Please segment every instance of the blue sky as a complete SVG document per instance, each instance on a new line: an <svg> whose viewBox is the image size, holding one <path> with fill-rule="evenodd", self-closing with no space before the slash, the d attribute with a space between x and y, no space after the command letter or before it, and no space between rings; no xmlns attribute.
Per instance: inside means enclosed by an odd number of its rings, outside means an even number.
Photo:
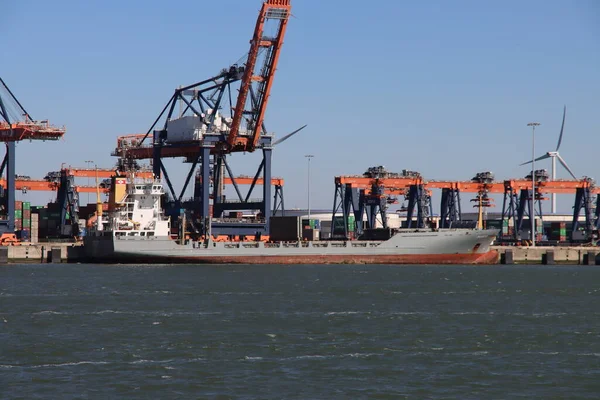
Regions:
<svg viewBox="0 0 600 400"><path fill-rule="evenodd" d="M419 170L428 179L469 180L477 171L493 171L498 179L525 176L528 169L517 165L531 157L531 133L526 123L535 120L542 124L536 132L536 154L555 149L564 103L569 107L561 153L578 176L587 175L600 179L598 172L600 67L600 3L593 0L567 1L382 1L376 2L295 0L267 114L267 127L280 136L306 123L309 127L277 148L274 154L274 175L285 177L286 207L306 207L306 154L313 154L311 192L312 208L331 208L334 175L359 174L372 165L385 165L390 171ZM62 162L81 167L87 159L109 168L115 161L110 155L118 135L145 132L178 85L192 83L211 76L245 55L261 2L257 0L233 0L228 2L98 1L85 2L70 0L52 2L25 0L1 5L0 34L4 39L0 74L34 117L67 126L67 136L59 143L22 143L18 145L18 173L42 178L47 171L59 169ZM254 155L237 155L231 159L236 174L252 174L258 161ZM186 168L179 160L167 161L174 182L183 182ZM568 212L572 199L559 197L559 210ZM18 195L22 199L40 200L40 194ZM558 177L568 177L561 169Z"/></svg>

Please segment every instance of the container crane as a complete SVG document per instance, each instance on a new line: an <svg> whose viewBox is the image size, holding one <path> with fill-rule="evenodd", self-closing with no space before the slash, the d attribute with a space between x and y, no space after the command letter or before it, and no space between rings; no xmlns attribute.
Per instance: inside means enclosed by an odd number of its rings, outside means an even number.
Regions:
<svg viewBox="0 0 600 400"><path fill-rule="evenodd" d="M262 134L266 134L263 123L268 100L286 29L291 10L290 0L267 0L263 4L257 20L253 37L248 55L230 130L227 139L228 151L255 151ZM264 35L264 28L268 20L276 21L277 25L274 36L270 37ZM242 122L245 118L246 134L241 135ZM259 52L262 52L263 63L258 62Z"/></svg>
<svg viewBox="0 0 600 400"><path fill-rule="evenodd" d="M407 223L411 224L415 207L417 207L417 226L422 225L422 221L430 214L428 195L427 191L423 189L423 181L420 174L416 172L405 170L401 173L388 172L383 166L369 168L362 176L335 176L335 191L332 218L332 225L335 229L335 219L337 213L342 212L344 222L340 230L333 229L332 234L347 237L350 231L357 235L361 235L363 217L366 212L367 224L370 230L375 228L378 216L383 227L387 227L386 211L389 205L396 202L395 196L403 195L409 198L409 208L407 214ZM352 212L355 218L355 227L348 226L348 218Z"/></svg>
<svg viewBox="0 0 600 400"><path fill-rule="evenodd" d="M382 167L371 167L362 175L335 176L335 194L332 220L335 221L337 213L342 213L345 222L342 227L332 223L334 235L347 237L350 232L360 235L362 231L362 224L358 223L353 227L348 225L348 218L352 212L357 222L361 222L366 211L368 227L374 228L374 218L370 214L374 209L381 217L385 228L385 210L395 195L404 195L408 200L406 227L410 227L414 223L413 216L416 208L416 227L422 227L428 213L432 215L430 198L432 189L442 189L440 220L439 228L447 228L467 226L461 222L460 193L474 193L476 205L482 215L484 209L495 206L489 194L505 194L502 209L502 220L513 220L514 227L513 240L519 240L525 217L537 216L542 218L542 201L547 199L545 194L575 194L573 212L571 241L581 241L581 232L576 233L580 227L588 238L598 237L600 229L600 189L590 177L577 180L549 180L546 170L536 170L536 193L532 195L532 174L522 179L509 179L497 182L491 172L481 172L469 181L432 180L426 181L417 173L405 170L401 173L389 173Z"/></svg>
<svg viewBox="0 0 600 400"><path fill-rule="evenodd" d="M0 232L13 232L15 228L15 184L16 142L26 140L56 141L63 137L66 131L64 127L57 127L50 124L47 120L41 121L35 121L0 77L0 141L6 144L6 152L0 167L0 177L6 172L5 188L7 194L2 201L4 209L2 211L3 217L0 217Z"/></svg>
<svg viewBox="0 0 600 400"><path fill-rule="evenodd" d="M262 160L255 175L255 183L260 177L265 182L271 182L271 160L272 148L302 129L297 130L277 141L268 133L264 123L265 114L291 10L291 0L265 0L258 16L246 61L243 65L234 64L212 77L193 84L177 88L154 122L145 134L129 135L119 138L114 154L126 160L152 159L154 176L164 179L174 200L176 210L180 209L184 194L193 178L198 166L202 182L215 182L212 194L209 185L202 185L197 194L195 209L205 237L210 229L213 234L246 234L267 233L269 220L272 211L269 200L271 196L271 185L263 184L263 198L259 203L243 201L235 204L218 204L223 197L223 180L227 172L230 179L235 180L226 156L234 153L262 151ZM262 217L253 224L245 223L233 228L213 223L209 210L209 202L212 197L216 208L246 210L258 210ZM181 190L176 192L162 159L167 157L183 157L191 166ZM237 83L239 87L235 103L233 99ZM273 36L266 36L266 31L275 32ZM267 25L274 25L274 30L266 29ZM176 104L181 110L176 114Z"/></svg>

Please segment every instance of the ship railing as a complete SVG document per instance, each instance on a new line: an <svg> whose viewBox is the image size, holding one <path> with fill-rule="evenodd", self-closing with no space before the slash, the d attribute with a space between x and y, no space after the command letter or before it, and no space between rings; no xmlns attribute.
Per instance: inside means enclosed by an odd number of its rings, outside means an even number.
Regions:
<svg viewBox="0 0 600 400"><path fill-rule="evenodd" d="M332 247L341 248L345 247L354 246L354 242L344 241L283 241L279 242L266 242L264 245L265 248L288 248L311 247L316 247L323 248ZM369 242L364 242L359 244L360 245L356 247L367 247ZM376 246L380 243L373 243L372 246Z"/></svg>
<svg viewBox="0 0 600 400"><path fill-rule="evenodd" d="M228 242L224 244L224 248L258 248L262 246L262 242Z"/></svg>
<svg viewBox="0 0 600 400"><path fill-rule="evenodd" d="M223 203L230 204L251 203L253 203L261 202L262 200L263 199L255 198L251 198L246 201L244 199L244 201L237 199L228 199Z"/></svg>
<svg viewBox="0 0 600 400"><path fill-rule="evenodd" d="M265 219L249 218L213 218L212 220L213 222L222 223L233 223L252 224L261 224L265 223Z"/></svg>

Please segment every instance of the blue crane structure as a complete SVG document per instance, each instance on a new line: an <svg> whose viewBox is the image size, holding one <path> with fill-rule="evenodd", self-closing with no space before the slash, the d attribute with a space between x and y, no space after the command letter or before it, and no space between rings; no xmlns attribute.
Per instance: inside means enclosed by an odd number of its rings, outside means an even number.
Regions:
<svg viewBox="0 0 600 400"><path fill-rule="evenodd" d="M272 194L272 153L273 147L300 131L303 127L277 140L267 130L264 122L267 105L291 9L290 0L265 0L259 13L249 51L245 63L232 65L215 76L193 84L177 88L145 135L137 135L136 144L128 147L118 147L114 154L125 159L152 159L155 178L163 178L166 182L174 207L179 210L186 203L184 194L197 173L193 202L196 220L202 235L247 235L266 234L269 230L269 219L273 211L270 201ZM262 157L247 195L243 197L227 157L234 153L251 153L260 150ZM162 160L169 157L182 157L191 165L180 190L176 191ZM257 218L237 223L219 221L225 211L254 210ZM225 198L223 182L227 175L231 179L238 199L234 201ZM250 196L259 179L263 181L262 200L251 200ZM282 195L282 187L276 187L275 199ZM181 109L176 113L177 103ZM152 144L145 142L149 138Z"/></svg>
<svg viewBox="0 0 600 400"><path fill-rule="evenodd" d="M0 166L0 178L6 171L6 187L2 187L0 191L2 195L0 215L0 232L15 232L15 204L16 174L16 142L26 140L56 141L63 137L66 128L57 127L50 125L47 120L43 121L35 121L22 105L6 84L4 80L0 77L0 142L4 142L6 147L5 155Z"/></svg>

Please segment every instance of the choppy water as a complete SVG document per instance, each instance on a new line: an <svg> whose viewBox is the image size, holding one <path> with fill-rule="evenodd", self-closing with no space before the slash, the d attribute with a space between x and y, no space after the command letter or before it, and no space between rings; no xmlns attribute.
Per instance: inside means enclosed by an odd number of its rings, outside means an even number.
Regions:
<svg viewBox="0 0 600 400"><path fill-rule="evenodd" d="M450 398L465 399L518 398L600 398L600 267L495 266L491 267L301 266L148 266L28 265L0 267L0 398L63 398L169 398L345 399Z"/></svg>

